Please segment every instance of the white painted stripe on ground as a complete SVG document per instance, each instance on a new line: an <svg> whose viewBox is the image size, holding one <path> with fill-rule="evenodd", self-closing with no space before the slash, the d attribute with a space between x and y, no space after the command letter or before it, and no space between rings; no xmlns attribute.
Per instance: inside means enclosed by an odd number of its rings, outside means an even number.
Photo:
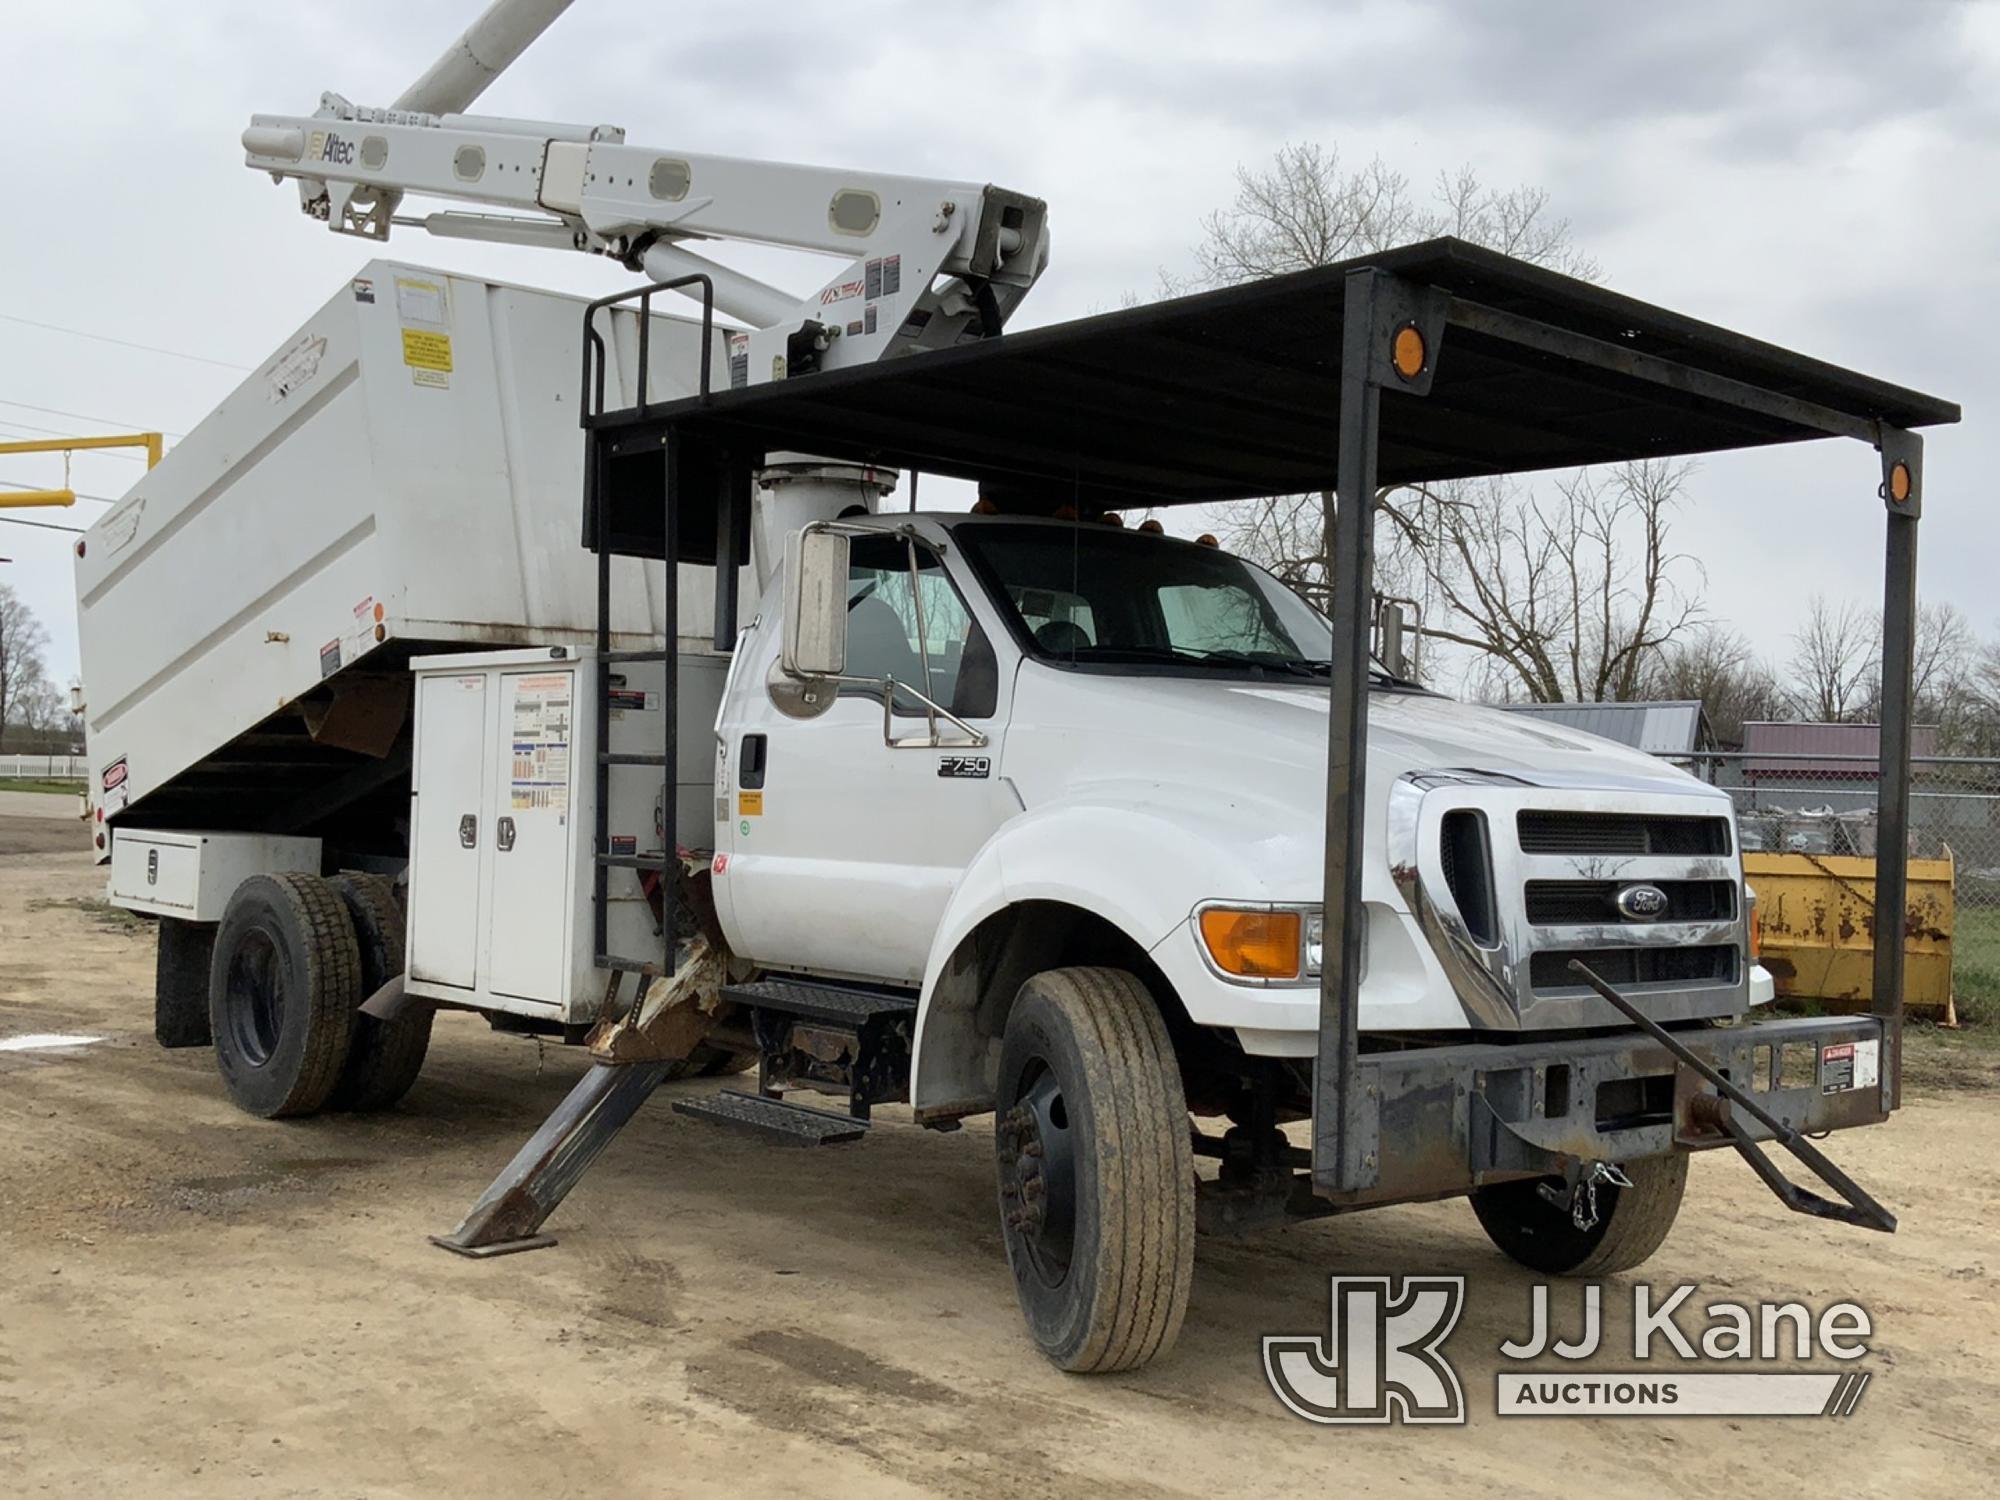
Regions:
<svg viewBox="0 0 2000 1500"><path fill-rule="evenodd" d="M80 1047L105 1040L103 1036L66 1034L29 1034L14 1037L0 1038L0 1052L10 1052Z"/></svg>

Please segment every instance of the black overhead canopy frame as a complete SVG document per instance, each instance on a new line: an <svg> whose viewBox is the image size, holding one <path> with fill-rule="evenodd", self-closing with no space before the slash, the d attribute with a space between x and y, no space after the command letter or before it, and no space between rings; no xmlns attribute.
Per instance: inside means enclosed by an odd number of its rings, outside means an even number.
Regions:
<svg viewBox="0 0 2000 1500"><path fill-rule="evenodd" d="M736 566L745 556L752 471L777 451L968 478L1014 498L1036 496L1083 511L1209 502L1329 489L1337 491L1325 872L1325 940L1314 1130L1314 1186L1332 1197L1364 1193L1376 1180L1357 1091L1364 784L1373 504L1346 502L1400 484L1697 454L1834 436L1862 439L1880 452L1878 495L1886 507L1880 849L1907 849L1917 521L1922 503L1922 443L1911 429L1959 420L1956 406L1454 240L1442 239L1314 270L855 369L827 371L674 401L607 412L585 399L594 476L585 512L585 543L672 561L719 563L716 644L734 639ZM1902 944L1876 943L1873 1010L1885 1038L1881 1109L1895 1108L1900 1075ZM1877 870L1877 910L1905 909L1906 868L1894 860Z"/></svg>

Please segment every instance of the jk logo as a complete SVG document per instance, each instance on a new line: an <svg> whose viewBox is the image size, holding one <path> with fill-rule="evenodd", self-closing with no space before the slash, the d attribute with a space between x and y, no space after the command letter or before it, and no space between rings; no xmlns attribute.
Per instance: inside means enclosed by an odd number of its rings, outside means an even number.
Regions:
<svg viewBox="0 0 2000 1500"><path fill-rule="evenodd" d="M1464 1305L1464 1277L1405 1277L1398 1293L1390 1277L1332 1277L1331 1282L1331 1322L1328 1336L1266 1336L1262 1343L1266 1379L1282 1403L1299 1416L1319 1424L1409 1423L1464 1424L1466 1417L1463 1393L1456 1373L1438 1350L1457 1324Z"/></svg>

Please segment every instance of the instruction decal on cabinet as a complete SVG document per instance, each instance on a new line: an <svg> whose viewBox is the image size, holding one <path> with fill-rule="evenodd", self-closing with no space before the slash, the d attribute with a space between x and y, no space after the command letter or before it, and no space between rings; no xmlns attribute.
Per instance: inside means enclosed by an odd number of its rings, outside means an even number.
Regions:
<svg viewBox="0 0 2000 1500"><path fill-rule="evenodd" d="M513 693L512 711L510 806L517 811L544 810L566 813L569 807L573 680L570 673L527 674L509 679Z"/></svg>
<svg viewBox="0 0 2000 1500"><path fill-rule="evenodd" d="M395 280L397 313L400 325L404 363L411 369L413 384L448 389L453 366L448 294L444 281L399 277Z"/></svg>

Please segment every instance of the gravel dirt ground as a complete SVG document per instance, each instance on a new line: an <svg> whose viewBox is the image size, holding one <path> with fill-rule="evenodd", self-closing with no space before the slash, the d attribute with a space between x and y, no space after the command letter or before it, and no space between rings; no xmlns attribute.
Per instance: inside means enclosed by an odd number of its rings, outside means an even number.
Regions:
<svg viewBox="0 0 2000 1500"><path fill-rule="evenodd" d="M47 1031L103 1036L95 1046L0 1055L0 1495L238 1496L732 1495L779 1488L823 1496L1414 1494L1455 1496L1791 1493L1910 1497L1998 1494L2000 1097L1988 1053L1941 1069L1887 1129L1836 1138L1832 1153L1903 1216L1891 1238L1786 1215L1734 1157L1699 1157L1682 1219L1646 1276L1733 1298L1859 1299L1875 1318L1867 1398L1848 1420L1502 1419L1492 1413L1499 1342L1525 1329L1530 1275L1498 1257L1460 1202L1385 1210L1232 1243L1204 1241L1187 1326L1171 1358L1133 1376L1080 1380L1050 1370L1026 1343L997 1241L987 1121L952 1136L882 1127L863 1146L817 1153L770 1150L650 1106L556 1216L557 1249L475 1264L430 1247L563 1094L584 1064L575 1054L491 1034L475 1017L443 1017L425 1074L404 1106L385 1117L259 1123L226 1104L206 1051L162 1052L150 1039L151 931L98 902L102 882L81 851L82 829L0 808L0 1037ZM1448 1344L1472 1408L1465 1428L1320 1429L1282 1411L1261 1377L1259 1335L1324 1330L1330 1273L1459 1273L1470 1279L1467 1313ZM1630 1368L1624 1276L1607 1286L1608 1368Z"/></svg>

